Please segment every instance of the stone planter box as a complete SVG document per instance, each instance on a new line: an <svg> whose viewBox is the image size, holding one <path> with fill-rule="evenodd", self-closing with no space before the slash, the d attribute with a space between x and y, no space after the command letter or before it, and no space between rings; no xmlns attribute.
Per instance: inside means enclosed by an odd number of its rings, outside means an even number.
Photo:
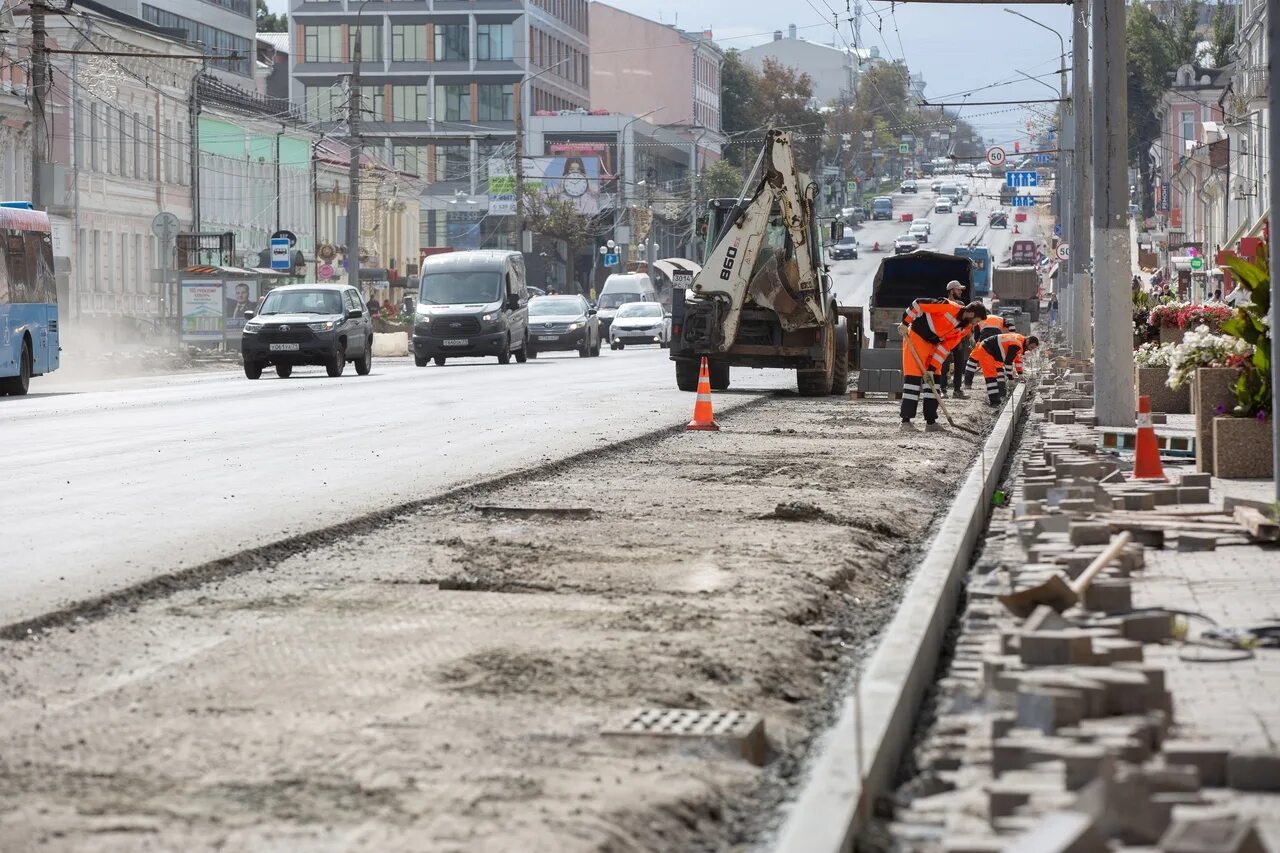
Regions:
<svg viewBox="0 0 1280 853"><path fill-rule="evenodd" d="M1248 418L1217 417L1213 420L1214 446L1214 472L1217 477L1225 479L1252 479L1271 478L1273 474L1273 451L1271 422Z"/></svg>
<svg viewBox="0 0 1280 853"><path fill-rule="evenodd" d="M1189 385L1177 390L1171 389L1167 386L1168 368L1136 368L1136 392L1138 396L1149 396L1152 411L1173 414L1183 414L1190 413L1190 400L1191 394Z"/></svg>
<svg viewBox="0 0 1280 853"><path fill-rule="evenodd" d="M409 355L409 335L405 332L375 332L373 344L373 355L380 358L385 357L403 357Z"/></svg>
<svg viewBox="0 0 1280 853"><path fill-rule="evenodd" d="M1215 470L1213 420L1218 417L1217 407L1224 406L1229 410L1235 403L1233 387L1239 373L1235 368L1200 368L1194 372L1191 395L1194 401L1197 471L1212 474Z"/></svg>
<svg viewBox="0 0 1280 853"><path fill-rule="evenodd" d="M1181 343L1185 332L1181 329L1176 327L1159 327L1159 342L1162 344L1175 343Z"/></svg>

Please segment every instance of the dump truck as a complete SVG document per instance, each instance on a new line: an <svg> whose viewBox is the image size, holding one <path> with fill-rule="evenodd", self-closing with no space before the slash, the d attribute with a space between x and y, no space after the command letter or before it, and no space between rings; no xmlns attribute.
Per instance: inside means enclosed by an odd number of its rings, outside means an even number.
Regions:
<svg viewBox="0 0 1280 853"><path fill-rule="evenodd" d="M889 256L882 260L874 278L869 306L870 322L874 347L881 348L901 339L900 330L903 314L916 298L945 298L947 284L953 280L960 281L964 286L964 302L973 300L972 265L970 259L947 253L919 250L908 254Z"/></svg>
<svg viewBox="0 0 1280 853"><path fill-rule="evenodd" d="M1040 274L1034 266L1000 266L995 268L992 275L993 307L998 310L1018 308L1029 318L1029 322L1039 321L1040 307L1039 291L1040 287Z"/></svg>
<svg viewBox="0 0 1280 853"><path fill-rule="evenodd" d="M741 198L711 200L699 228L706 231L705 261L686 288L673 288L671 359L674 363L678 389L696 392L701 359L707 358L712 389L728 389L730 366L795 369L799 394L807 397L845 393L862 346L863 324L861 308L839 306L822 256L821 237L813 209L819 188L795 167L792 135L788 131L770 130Z"/></svg>
<svg viewBox="0 0 1280 853"><path fill-rule="evenodd" d="M985 246L977 246L960 246L955 248L954 252L956 256L969 259L972 265L971 270L971 277L974 298L985 298L991 293L990 277L993 258L989 248Z"/></svg>

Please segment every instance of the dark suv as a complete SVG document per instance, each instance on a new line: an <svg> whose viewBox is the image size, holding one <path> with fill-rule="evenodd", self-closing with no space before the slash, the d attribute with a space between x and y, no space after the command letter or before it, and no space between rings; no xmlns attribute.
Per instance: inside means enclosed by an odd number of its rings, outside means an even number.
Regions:
<svg viewBox="0 0 1280 853"><path fill-rule="evenodd" d="M358 375L368 375L372 365L373 333L372 322L359 291L346 285L300 284L278 287L269 292L257 312L247 311L241 342L243 364L246 378L257 380L268 365L273 365L278 376L287 379L296 365L323 365L331 378L341 376L348 361L354 361Z"/></svg>

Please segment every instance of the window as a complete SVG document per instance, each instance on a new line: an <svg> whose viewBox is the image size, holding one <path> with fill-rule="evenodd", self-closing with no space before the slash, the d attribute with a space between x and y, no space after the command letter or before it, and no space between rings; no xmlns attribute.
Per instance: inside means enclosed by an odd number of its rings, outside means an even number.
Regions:
<svg viewBox="0 0 1280 853"><path fill-rule="evenodd" d="M364 120L379 122L385 121L385 87L382 85L360 86L361 96L361 113Z"/></svg>
<svg viewBox="0 0 1280 853"><path fill-rule="evenodd" d="M315 26L309 25L304 28L303 62L339 62L343 60L341 49L341 27L336 25L322 26Z"/></svg>
<svg viewBox="0 0 1280 853"><path fill-rule="evenodd" d="M478 24L476 28L477 40L477 60L511 60L513 55L513 29L511 24Z"/></svg>
<svg viewBox="0 0 1280 853"><path fill-rule="evenodd" d="M458 146L437 146L435 150L435 181L461 180L468 178L470 171L469 150Z"/></svg>
<svg viewBox="0 0 1280 853"><path fill-rule="evenodd" d="M427 85L417 85L413 86L392 86L392 121L426 121L430 118L428 98L429 93Z"/></svg>
<svg viewBox="0 0 1280 853"><path fill-rule="evenodd" d="M344 94L338 86L325 86L321 87L305 87L305 108L307 116L311 119L317 121L332 121L343 117Z"/></svg>
<svg viewBox="0 0 1280 853"><path fill-rule="evenodd" d="M128 260L127 256L129 239L127 234L121 234L119 242L119 252L118 259L120 275L120 291L127 291L132 290L132 285L128 272Z"/></svg>
<svg viewBox="0 0 1280 853"><path fill-rule="evenodd" d="M397 24L392 26L391 60L397 62L406 61L426 61L426 26L417 24L411 25L403 25Z"/></svg>
<svg viewBox="0 0 1280 853"><path fill-rule="evenodd" d="M151 118L148 117L143 120L144 124L144 138L146 141L146 145L144 149L144 162L145 176L148 181L154 181L156 177L155 172L155 152L157 148L155 144L155 132L153 127Z"/></svg>
<svg viewBox="0 0 1280 853"><path fill-rule="evenodd" d="M98 108L94 102L89 105L89 118L88 122L89 140L90 169L96 172L100 169Z"/></svg>
<svg viewBox="0 0 1280 853"><path fill-rule="evenodd" d="M142 17L145 21L165 28L183 31L189 41L199 43L212 52L224 56L236 55L237 59L220 59L212 62L215 67L245 76L251 76L255 53L250 40L186 18L168 11L142 3Z"/></svg>
<svg viewBox="0 0 1280 853"><path fill-rule="evenodd" d="M101 232L95 229L92 233L92 258L90 268L82 272L82 282L86 284L92 281L95 285L87 289L100 290L96 285L102 278L101 255Z"/></svg>
<svg viewBox="0 0 1280 853"><path fill-rule="evenodd" d="M435 61L469 61L469 34L467 25L435 25Z"/></svg>
<svg viewBox="0 0 1280 853"><path fill-rule="evenodd" d="M1180 113L1181 125L1181 139L1184 141L1193 141L1195 138L1195 113L1187 110Z"/></svg>
<svg viewBox="0 0 1280 853"><path fill-rule="evenodd" d="M392 151L393 164L396 169L416 175L423 178L427 178L427 148L419 145L403 145L393 144Z"/></svg>
<svg viewBox="0 0 1280 853"><path fill-rule="evenodd" d="M126 176L129 174L128 169L130 162L128 147L128 140L126 130L126 117L123 111L117 110L116 115L117 123L118 145L119 143L118 155L119 175Z"/></svg>
<svg viewBox="0 0 1280 853"><path fill-rule="evenodd" d="M142 134L141 116L134 112L133 117L133 176L140 179L144 178L145 143L145 138Z"/></svg>
<svg viewBox="0 0 1280 853"><path fill-rule="evenodd" d="M362 25L358 28L361 36L361 61L378 61L383 58L381 28L380 23L370 25ZM355 55L355 40L357 28L353 26L349 31L349 54L353 59Z"/></svg>
<svg viewBox="0 0 1280 853"><path fill-rule="evenodd" d="M466 122L471 120L470 89L469 85L436 85L436 93L435 114L437 120Z"/></svg>
<svg viewBox="0 0 1280 853"><path fill-rule="evenodd" d="M133 240L134 280L134 290L139 293L144 292L148 289L145 284L149 278L144 267L143 247L142 236L139 234L135 234Z"/></svg>
<svg viewBox="0 0 1280 853"><path fill-rule="evenodd" d="M478 119L482 121L508 121L513 119L512 104L512 85L480 85L478 89Z"/></svg>

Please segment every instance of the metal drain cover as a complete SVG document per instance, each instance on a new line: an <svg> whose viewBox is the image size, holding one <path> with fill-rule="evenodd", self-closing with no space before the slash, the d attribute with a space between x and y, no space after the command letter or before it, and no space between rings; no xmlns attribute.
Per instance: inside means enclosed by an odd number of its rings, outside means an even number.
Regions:
<svg viewBox="0 0 1280 853"><path fill-rule="evenodd" d="M649 708L642 708L633 711L603 729L602 734L606 736L647 737L662 737L706 740L758 766L763 766L767 756L767 743L765 739L763 719L757 714L739 711Z"/></svg>

